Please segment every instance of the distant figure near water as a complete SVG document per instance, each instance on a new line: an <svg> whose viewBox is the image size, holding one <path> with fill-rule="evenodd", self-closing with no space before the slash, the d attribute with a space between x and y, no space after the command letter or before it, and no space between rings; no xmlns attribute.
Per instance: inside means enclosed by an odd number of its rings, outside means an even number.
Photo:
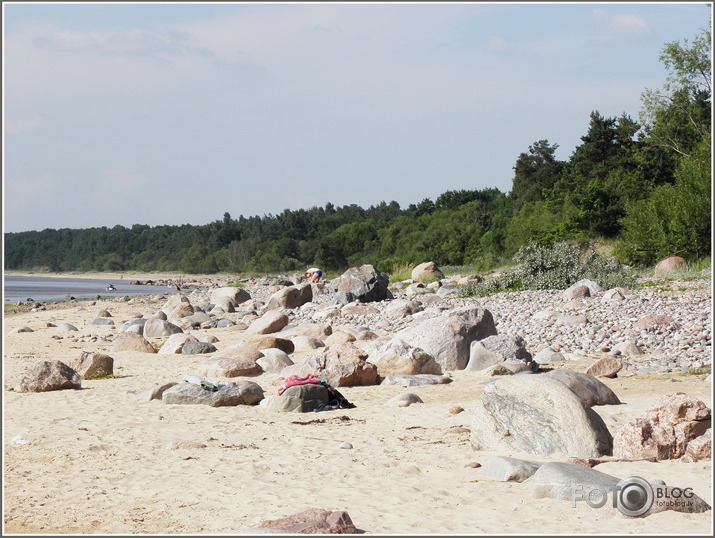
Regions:
<svg viewBox="0 0 715 538"><path fill-rule="evenodd" d="M309 281L309 282L314 283L319 282L322 276L322 272L320 269L316 268L311 268L306 271L305 276Z"/></svg>
<svg viewBox="0 0 715 538"><path fill-rule="evenodd" d="M110 284L106 287L106 291L114 291L117 289L111 284Z"/></svg>
<svg viewBox="0 0 715 538"><path fill-rule="evenodd" d="M184 281L182 277L181 279L173 280L169 280L168 283L168 288L170 289L174 289L177 291L181 291L181 289L184 285Z"/></svg>

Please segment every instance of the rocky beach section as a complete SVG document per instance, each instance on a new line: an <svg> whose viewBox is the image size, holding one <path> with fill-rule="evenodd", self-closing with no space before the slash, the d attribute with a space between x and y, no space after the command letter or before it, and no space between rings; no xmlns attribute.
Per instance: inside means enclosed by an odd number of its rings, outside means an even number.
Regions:
<svg viewBox="0 0 715 538"><path fill-rule="evenodd" d="M462 297L462 285L475 275L421 275L393 284L371 266L360 266L334 279L310 284L295 275L243 280L236 285L229 277L202 276L183 289L157 295L33 305L5 316L6 530L13 532L146 532L231 533L299 532L344 533L524 533L536 524L551 533L696 531L709 527L713 489L706 479L711 472L711 279L652 278L636 289L603 289L596 282L580 281L566 290L503 292L484 297ZM628 486L652 492L644 514L630 504L598 510L582 496L584 489L609 493ZM656 504L656 499L688 490L689 503ZM106 519L96 515L120 505L124 510ZM72 514L64 514L69 498L81 498ZM332 497L323 496L326 484L317 477L331 477ZM67 475L78 463L83 471L73 480ZM622 480L645 475L645 485ZM24 477L42 472L30 486Z"/></svg>

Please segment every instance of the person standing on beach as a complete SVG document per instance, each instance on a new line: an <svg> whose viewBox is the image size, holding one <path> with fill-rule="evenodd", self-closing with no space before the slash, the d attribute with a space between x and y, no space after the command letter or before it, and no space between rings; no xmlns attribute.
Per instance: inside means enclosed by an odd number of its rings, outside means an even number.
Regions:
<svg viewBox="0 0 715 538"><path fill-rule="evenodd" d="M311 283L315 283L319 282L322 276L322 272L320 269L316 268L310 268L306 271L305 275L305 279L306 277Z"/></svg>

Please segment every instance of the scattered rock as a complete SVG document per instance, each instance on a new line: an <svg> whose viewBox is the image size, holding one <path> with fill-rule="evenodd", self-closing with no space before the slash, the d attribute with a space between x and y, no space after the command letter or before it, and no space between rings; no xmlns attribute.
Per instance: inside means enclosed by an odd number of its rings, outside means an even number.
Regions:
<svg viewBox="0 0 715 538"><path fill-rule="evenodd" d="M165 390L162 395L162 401L167 404L201 404L215 407L245 405L257 405L263 398L264 390L258 385L250 381L245 382L215 391L205 389L199 385L185 382L177 384Z"/></svg>
<svg viewBox="0 0 715 538"><path fill-rule="evenodd" d="M588 375L599 377L616 378L617 374L623 367L622 361L614 357L604 357L599 359L587 368L585 372Z"/></svg>
<svg viewBox="0 0 715 538"><path fill-rule="evenodd" d="M620 427L614 434L613 456L633 459L654 458L658 460L679 458L685 455L688 444L702 435L711 427L711 410L700 400L689 396L681 392L661 397L644 415Z"/></svg>
<svg viewBox="0 0 715 538"><path fill-rule="evenodd" d="M538 375L518 375L499 378L486 384L473 414L470 441L474 449L503 452L519 451L534 454L550 454L559 452L578 457L597 457L610 454L612 449L612 436L601 418L563 383L552 377Z"/></svg>
<svg viewBox="0 0 715 538"><path fill-rule="evenodd" d="M673 272L681 270L686 270L688 266L686 260L679 256L671 256L663 259L656 264L654 271L655 276L661 276Z"/></svg>
<svg viewBox="0 0 715 538"><path fill-rule="evenodd" d="M271 410L282 412L300 412L298 413L312 412L317 408L323 405L329 405L330 399L328 390L323 384L314 384L297 385L286 388L282 394L268 397L262 405Z"/></svg>
<svg viewBox="0 0 715 538"><path fill-rule="evenodd" d="M114 358L105 354L85 351L81 353L80 357L70 362L69 366L78 373L83 379L88 380L106 378L113 375Z"/></svg>
<svg viewBox="0 0 715 538"><path fill-rule="evenodd" d="M274 520L268 520L263 522L258 525L258 529L267 529L273 532L293 534L358 534L358 530L354 525L350 517L346 511L332 511L320 509L309 509L287 517Z"/></svg>
<svg viewBox="0 0 715 538"><path fill-rule="evenodd" d="M118 335L113 342L112 349L113 352L136 351L146 353L157 353L156 349L143 335L133 332L126 332Z"/></svg>
<svg viewBox="0 0 715 538"><path fill-rule="evenodd" d="M20 383L17 392L43 392L70 389L81 389L81 375L62 361L53 360L38 362L24 377Z"/></svg>

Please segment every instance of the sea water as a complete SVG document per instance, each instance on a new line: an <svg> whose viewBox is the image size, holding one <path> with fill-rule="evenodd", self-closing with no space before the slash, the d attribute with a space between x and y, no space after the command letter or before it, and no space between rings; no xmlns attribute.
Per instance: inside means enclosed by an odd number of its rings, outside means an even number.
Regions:
<svg viewBox="0 0 715 538"><path fill-rule="evenodd" d="M4 304L15 304L29 301L48 302L65 300L70 296L78 300L95 299L99 296L105 300L120 296L150 295L168 293L172 291L166 286L131 284L123 280L36 277L32 276L14 276L4 275L3 296ZM105 290L111 283L116 290L110 291Z"/></svg>

